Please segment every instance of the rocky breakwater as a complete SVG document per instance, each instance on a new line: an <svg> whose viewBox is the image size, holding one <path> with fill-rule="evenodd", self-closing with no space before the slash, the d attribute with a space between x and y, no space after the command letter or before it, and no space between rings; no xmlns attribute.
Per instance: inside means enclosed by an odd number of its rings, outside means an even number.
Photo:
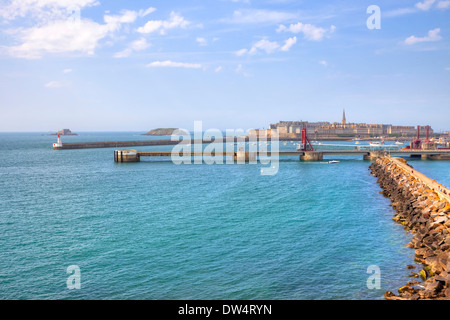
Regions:
<svg viewBox="0 0 450 320"><path fill-rule="evenodd" d="M383 195L391 199L393 207L396 211L393 220L401 224L415 236L407 246L415 250L415 261L423 266L421 271L412 273L412 277L417 277L399 289L397 295L391 292L385 292L385 298L389 300L446 299L450 299L450 203L447 196L448 192L434 181L427 178L413 169L404 159L386 157L377 159L370 167L373 175L378 178L378 182L382 189ZM414 268L411 264L408 268Z"/></svg>

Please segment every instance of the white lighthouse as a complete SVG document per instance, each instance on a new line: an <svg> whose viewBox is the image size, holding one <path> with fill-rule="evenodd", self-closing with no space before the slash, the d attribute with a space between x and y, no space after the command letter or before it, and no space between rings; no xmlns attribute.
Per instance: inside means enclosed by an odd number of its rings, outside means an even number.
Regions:
<svg viewBox="0 0 450 320"><path fill-rule="evenodd" d="M62 144L61 139L59 134L58 132L57 139L57 143L54 143L53 145L53 149L55 149L62 148Z"/></svg>

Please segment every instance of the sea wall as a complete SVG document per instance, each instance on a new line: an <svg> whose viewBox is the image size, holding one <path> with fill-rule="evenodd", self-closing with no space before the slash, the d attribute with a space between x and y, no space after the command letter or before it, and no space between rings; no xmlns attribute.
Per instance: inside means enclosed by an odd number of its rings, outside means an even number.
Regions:
<svg viewBox="0 0 450 320"><path fill-rule="evenodd" d="M391 199L393 207L396 211L393 220L401 224L415 236L407 246L415 250L415 261L423 266L421 271L412 273L413 280L398 289L398 295L391 292L385 292L385 298L389 300L446 299L450 299L450 204L446 196L448 189L439 186L435 181L429 182L403 159L397 158L383 157L375 161L370 167L372 174L378 178L378 182L383 191L383 195ZM414 268L410 264L409 268Z"/></svg>

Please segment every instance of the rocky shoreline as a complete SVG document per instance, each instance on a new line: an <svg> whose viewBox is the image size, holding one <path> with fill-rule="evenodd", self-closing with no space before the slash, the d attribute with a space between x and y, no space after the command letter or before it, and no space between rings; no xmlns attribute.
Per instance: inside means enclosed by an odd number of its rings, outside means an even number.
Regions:
<svg viewBox="0 0 450 320"><path fill-rule="evenodd" d="M388 291L385 295L386 300L399 300L450 299L450 203L427 184L419 180L414 174L414 168L407 164L406 160L398 158L394 161L387 156L376 160L370 167L372 174L378 178L378 183L383 190L382 194L391 199L393 207L396 211L393 220L401 224L415 236L407 246L415 250L415 261L424 267L417 273L411 275L416 278L398 289L398 295ZM406 266L411 270L414 266ZM403 164L397 164L399 160Z"/></svg>

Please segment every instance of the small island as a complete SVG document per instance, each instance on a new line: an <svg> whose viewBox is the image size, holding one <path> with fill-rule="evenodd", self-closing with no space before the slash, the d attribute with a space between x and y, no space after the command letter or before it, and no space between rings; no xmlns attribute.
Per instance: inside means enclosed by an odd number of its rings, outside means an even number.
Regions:
<svg viewBox="0 0 450 320"><path fill-rule="evenodd" d="M63 134L64 136L71 135L79 135L76 133L72 133L70 129L63 129L55 133L50 134L53 135L58 135L58 134L62 136Z"/></svg>
<svg viewBox="0 0 450 320"><path fill-rule="evenodd" d="M156 128L158 129L154 129L142 135L157 136L170 136L172 135L174 131L178 130L178 128Z"/></svg>

